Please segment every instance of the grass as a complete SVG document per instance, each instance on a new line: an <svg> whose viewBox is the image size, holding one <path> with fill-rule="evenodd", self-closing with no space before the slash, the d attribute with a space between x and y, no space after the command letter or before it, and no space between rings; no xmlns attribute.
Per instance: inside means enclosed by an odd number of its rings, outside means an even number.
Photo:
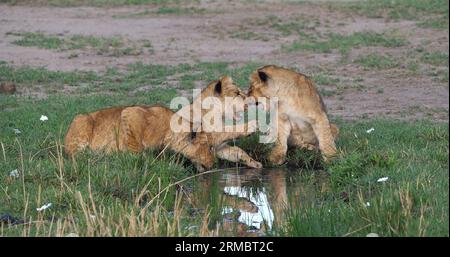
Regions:
<svg viewBox="0 0 450 257"><path fill-rule="evenodd" d="M315 73L317 74L313 74L312 79L317 85L326 85L330 86L331 85L335 85L340 82L340 79L338 78L332 77L323 73Z"/></svg>
<svg viewBox="0 0 450 257"><path fill-rule="evenodd" d="M45 36L44 34L40 33L33 33L29 32L21 33L17 33L9 32L11 33L7 33L7 35L11 35L18 36L22 37L22 38L13 42L14 44L22 46L36 46L40 48L49 49L59 49L63 47L65 42L60 37L54 36Z"/></svg>
<svg viewBox="0 0 450 257"><path fill-rule="evenodd" d="M440 16L426 19L417 24L419 25L417 26L424 28L443 29L447 29L448 31L449 25L449 19L448 14Z"/></svg>
<svg viewBox="0 0 450 257"><path fill-rule="evenodd" d="M174 236L225 235L224 228L215 229L215 223L221 221L220 209L225 202L216 182L201 190L208 193L205 205L198 204L189 192L198 188L196 180L188 178L196 174L192 165L179 155L169 152L159 155L157 150L147 150L140 154L120 153L108 155L86 151L74 163L62 153L61 141L71 120L76 114L95 110L109 106L158 103L167 105L178 92L173 88L160 87L139 94L124 96L124 92L143 83L155 83L171 78L206 81L223 74L230 74L240 86L246 85L249 73L260 65L252 64L236 67L223 63L203 63L192 65L167 66L135 64L123 72L111 69L104 74L85 72L54 72L39 68L13 68L4 63L0 67L0 79L13 81L19 86L38 84L48 85L66 83L76 86L83 84L99 85L109 91L88 89L92 94L70 95L55 92L44 99L0 95L0 190L0 214L10 214L25 221L23 225L0 224L0 234L4 236L63 236L73 233L84 236ZM406 122L391 120L366 120L349 122L337 121L342 133L337 144L341 154L332 164L322 164L317 153L297 150L289 153L287 168L292 169L292 179L314 189L305 201L302 186L289 192L289 207L284 213L284 221L268 235L303 236L364 236L371 231L383 236L448 236L448 153L448 124L436 123L428 121ZM236 142L255 158L268 165L266 158L271 145L258 145L256 135ZM325 187L315 185L313 178L317 168L327 172ZM319 84L333 84L340 80L322 75L316 75ZM50 208L40 213L35 209L47 203L53 203ZM235 166L226 162L218 162L214 168ZM377 178L389 176L386 183L376 183ZM9 175L15 168L19 173L18 179ZM42 114L50 119L45 122L38 120ZM365 133L371 127L376 128L372 134ZM344 191L349 200L341 199ZM18 129L22 132L17 135L13 129Z"/></svg>
<svg viewBox="0 0 450 257"><path fill-rule="evenodd" d="M448 130L447 126L420 122L414 124L390 121L379 121L360 122L346 126L339 144L345 156L329 167L331 188L329 192L321 195L315 201L287 211L288 222L282 230L286 235L305 236L364 236L369 233L376 233L382 236L448 236ZM388 176L388 182L376 183L377 179ZM366 134L365 130L370 127L376 128L373 134ZM343 191L349 196L348 200L341 199Z"/></svg>
<svg viewBox="0 0 450 257"><path fill-rule="evenodd" d="M247 86L247 77L243 74L248 74L261 65L253 63L237 67L232 67L227 63L200 63L191 65L183 64L171 66L159 65L147 65L140 63L136 63L128 66L126 70L122 71L112 68L101 74L79 71L70 72L50 71L43 68L33 68L29 67L13 68L6 64L0 64L0 81L10 81L21 87L25 87L36 90L41 88L44 93L64 93L65 86L71 86L75 93L80 94L114 93L121 94L127 93L130 96L134 95L133 91L150 86L154 89L166 89L168 86L167 81L175 81L176 84L170 86L169 90L184 89L193 89L196 81L205 86L210 82L224 75L229 75L233 77L237 85Z"/></svg>
<svg viewBox="0 0 450 257"><path fill-rule="evenodd" d="M354 62L360 65L366 69L373 69L371 68L380 69L389 69L394 68L399 66L399 64L394 58L387 56L376 54L371 54L357 58Z"/></svg>
<svg viewBox="0 0 450 257"><path fill-rule="evenodd" d="M433 77L433 80L438 81L436 82L447 83L449 82L449 70L447 69L440 69L438 70L433 70L427 73L429 74L426 75Z"/></svg>
<svg viewBox="0 0 450 257"><path fill-rule="evenodd" d="M385 17L393 19L407 19L414 20L422 16L429 16L439 14L444 15L448 13L449 9L448 1L444 0L373 0L369 0L365 1L354 1L349 3L345 3L340 7L349 11L356 12L371 18L378 18Z"/></svg>
<svg viewBox="0 0 450 257"><path fill-rule="evenodd" d="M114 18L125 18L140 17L157 14L160 15L188 15L199 14L203 14L207 12L207 10L203 8L189 7L185 8L177 7L162 6L155 10L148 10L133 13L123 14L113 15Z"/></svg>
<svg viewBox="0 0 450 257"><path fill-rule="evenodd" d="M340 84L341 80L339 78L333 77L332 77L324 73L320 72L321 73L312 74L312 79L319 90L320 94L325 97L336 95L341 93L340 90Z"/></svg>
<svg viewBox="0 0 450 257"><path fill-rule="evenodd" d="M372 18L384 18L398 20L398 19L417 20L417 25L421 27L439 29L448 29L449 19L448 12L449 14L449 2L446 0L369 0L367 1L353 1L348 3L338 4L338 8L345 11L362 15Z"/></svg>
<svg viewBox="0 0 450 257"><path fill-rule="evenodd" d="M277 20L275 19L270 26L277 31L283 36L289 36L293 34L297 34L301 35L305 30L314 30L314 28L319 26L320 22L317 18L313 18L295 17L295 18L291 20L288 22L282 22L281 20Z"/></svg>
<svg viewBox="0 0 450 257"><path fill-rule="evenodd" d="M7 0L3 1L11 4L26 4L43 5L47 5L63 7L80 6L112 6L133 5L140 5L157 4L180 3L186 1L178 0L41 0L37 1L27 0ZM189 0L193 2L198 2L195 0Z"/></svg>
<svg viewBox="0 0 450 257"><path fill-rule="evenodd" d="M171 7L159 7L156 12L156 14L171 14L178 15L197 14L201 14L206 12L206 9L202 8L188 7L190 8Z"/></svg>
<svg viewBox="0 0 450 257"><path fill-rule="evenodd" d="M408 42L404 39L379 33L371 32L357 32L350 35L345 35L330 33L325 39L321 40L314 38L309 38L307 37L295 42L290 45L282 47L288 52L297 51L309 51L321 53L330 53L336 49L343 55L347 55L349 51L353 48L365 47L372 46L395 47L406 45Z"/></svg>
<svg viewBox="0 0 450 257"><path fill-rule="evenodd" d="M66 36L66 37L54 35L49 35L39 32L9 32L8 35L13 35L21 38L13 42L15 44L30 47L30 46L47 49L51 49L61 51L84 49L93 49L97 54L116 57L126 55L138 55L142 53L144 48L151 52L153 51L150 41L146 40L142 40L138 42L129 42L125 39L119 36L109 37L101 37L78 35Z"/></svg>
<svg viewBox="0 0 450 257"><path fill-rule="evenodd" d="M230 36L232 38L236 38L244 40L254 40L269 41L270 39L270 38L262 34L251 31L246 31L247 30L242 27L242 28L235 32L232 32Z"/></svg>
<svg viewBox="0 0 450 257"><path fill-rule="evenodd" d="M311 34L320 23L318 19L313 17L297 16L289 17L288 22L279 17L274 15L270 15L264 18L249 18L243 23L246 25L240 25L238 29L228 32L232 38L237 38L245 40L255 40L268 41L280 37L285 37L293 35L301 35L303 36ZM310 33L306 35L305 31Z"/></svg>
<svg viewBox="0 0 450 257"><path fill-rule="evenodd" d="M437 52L425 52L420 58L421 61L428 64L435 66L443 66L448 67L449 65L449 57L447 53Z"/></svg>

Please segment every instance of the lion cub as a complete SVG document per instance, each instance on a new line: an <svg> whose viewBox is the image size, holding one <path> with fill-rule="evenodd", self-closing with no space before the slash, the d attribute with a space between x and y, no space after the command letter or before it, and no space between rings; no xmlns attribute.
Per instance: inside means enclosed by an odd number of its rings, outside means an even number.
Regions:
<svg viewBox="0 0 450 257"><path fill-rule="evenodd" d="M254 160L240 148L227 145L225 141L249 135L256 130L256 121L241 125L240 132L204 132L200 129L201 125L190 122L188 130L174 132L170 125L173 120L180 121L186 118L186 111L195 105L202 105L200 100L212 95L224 103L225 97L232 97L234 101L243 103L245 96L229 77L223 77L219 80L210 83L193 102L192 104L184 107L179 111L175 112L165 107L159 106L129 106L108 108L86 114L81 114L75 117L70 126L65 138L65 153L71 156L88 147L93 150L103 150L107 152L119 150L124 151L128 150L137 153L146 148L168 148L180 153L193 162L199 170L210 169L213 165L216 154L219 158L236 162L241 161L248 166L258 168L262 165ZM204 110L202 106L202 117Z"/></svg>
<svg viewBox="0 0 450 257"><path fill-rule="evenodd" d="M264 97L269 98L274 97L278 97L278 113L277 120L278 124L277 137L277 141L268 158L271 163L278 164L282 164L285 160L286 153L289 146L299 146L312 150L318 147L326 161L336 154L336 150L335 141L340 131L335 124L331 124L328 119L325 105L320 95L309 78L302 74L283 68L272 65L259 68L250 75L250 87L248 93L248 97L253 96L258 103L258 97ZM267 110L267 105L263 107Z"/></svg>

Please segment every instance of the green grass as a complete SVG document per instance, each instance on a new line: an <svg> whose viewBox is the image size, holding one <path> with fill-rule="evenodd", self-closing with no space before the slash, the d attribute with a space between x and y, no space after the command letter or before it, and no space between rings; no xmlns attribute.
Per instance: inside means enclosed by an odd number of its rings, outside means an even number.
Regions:
<svg viewBox="0 0 450 257"><path fill-rule="evenodd" d="M437 52L426 52L421 56L420 60L425 63L430 64L434 66L444 66L448 67L449 65L449 57L447 53Z"/></svg>
<svg viewBox="0 0 450 257"><path fill-rule="evenodd" d="M239 27L239 28L228 32L232 38L237 38L245 40L255 40L268 41L280 37L285 37L293 35L307 36L311 37L315 32L315 28L320 25L320 21L316 18L312 17L298 16L288 17L288 20L284 20L277 16L273 15L269 15L264 18L250 18L245 20Z"/></svg>
<svg viewBox="0 0 450 257"><path fill-rule="evenodd" d="M324 73L315 73L317 74L312 74L312 79L314 83L319 90L320 94L325 97L336 95L341 93L340 89L340 84L341 80L338 78L327 75Z"/></svg>
<svg viewBox="0 0 450 257"><path fill-rule="evenodd" d="M141 17L145 16L158 14L161 15L188 15L199 14L203 14L207 12L207 10L203 8L190 7L184 8L178 7L162 6L155 10L148 10L148 9L143 11L132 13L113 15L114 18L124 18Z"/></svg>
<svg viewBox="0 0 450 257"><path fill-rule="evenodd" d="M54 36L47 36L42 33L36 33L26 32L24 33L7 33L7 35L11 35L18 36L22 37L22 38L13 42L15 44L22 46L36 46L40 48L49 49L58 49L62 48L65 44L64 39L63 41L60 37Z"/></svg>
<svg viewBox="0 0 450 257"><path fill-rule="evenodd" d="M206 12L206 9L202 8L196 8L192 7L188 8L172 7L159 7L156 12L156 14L172 14L177 15L196 14L201 14Z"/></svg>
<svg viewBox="0 0 450 257"><path fill-rule="evenodd" d="M358 13L373 18L387 17L393 19L407 19L414 20L419 18L422 16L426 16L440 14L444 15L449 13L449 3L445 0L368 0L366 1L355 1L343 4L340 6L345 10Z"/></svg>
<svg viewBox="0 0 450 257"><path fill-rule="evenodd" d="M42 0L38 1L26 0L6 0L5 2L12 4L26 4L43 5L47 5L63 7L80 6L112 6L133 5L161 4L175 3L187 2L180 0ZM189 0L192 2L198 2L195 0Z"/></svg>
<svg viewBox="0 0 450 257"><path fill-rule="evenodd" d="M0 234L4 236L21 236L66 235L70 233L92 236L185 236L208 235L216 222L221 220L222 194L214 183L200 192L207 192L208 206L201 212L194 211L200 207L186 198L186 192L197 189L196 182L188 177L196 174L191 164L179 155L169 152L157 157L158 151L147 150L140 154L118 153L108 155L88 151L80 155L75 163L62 154L61 142L70 122L76 114L88 112L109 106L158 103L167 105L173 97L178 95L176 89L157 88L131 96L123 93L142 83L162 81L170 77L184 78L193 81L207 81L223 74L230 74L238 84L245 88L250 72L260 65L250 63L240 67L232 67L225 63L203 63L192 65L167 66L136 64L123 72L111 69L104 74L85 72L54 72L39 68L12 68L3 62L0 66L0 80L13 80L18 86L37 84L51 85L63 83L97 85L108 88L107 92L100 90L94 94L71 95L56 93L44 99L0 95L0 190L0 214L7 213L26 220L29 224L16 226L0 225ZM295 170L292 178L316 189L308 200L302 199L301 186L289 193L290 208L285 211L285 221L268 234L292 236L364 236L371 231L384 236L448 236L448 153L448 124L436 123L428 121L406 122L391 120L365 120L351 122L337 121L341 131L338 143L339 157L330 164L323 164L318 153L298 150L289 153L288 162L285 166ZM258 144L256 135L236 142L255 158L268 165L266 158L271 146ZM315 175L315 169L322 169L327 172L325 189L315 184L308 174ZM317 80L324 85L333 84L339 80L323 75L316 75ZM53 204L45 212L37 212L36 208L48 202ZM235 166L226 162L218 162L214 168ZM19 178L10 177L9 172L18 168ZM377 178L389 176L386 183L376 183ZM50 119L45 122L38 120L42 114ZM349 195L347 202L341 196L344 191ZM366 130L375 127L374 133L367 134ZM22 133L16 134L13 129L19 129ZM181 184L176 183L184 179L188 180ZM371 207L364 206L370 201Z"/></svg>
<svg viewBox="0 0 450 257"><path fill-rule="evenodd" d="M238 67L233 68L227 63L200 63L191 65L183 64L171 66L159 65L147 65L140 63L136 63L128 66L125 71L120 71L112 68L101 74L90 72L77 71L71 72L49 71L43 68L33 68L29 67L13 68L6 64L0 64L0 81L10 81L15 83L20 87L24 87L44 90L44 93L63 92L65 85L72 86L77 94L112 93L129 93L134 90L150 85L154 88L166 88L166 82L169 80L176 80L176 84L169 89L193 89L195 82L199 82L204 86L224 75L232 76L236 84L246 88L247 84L247 74L262 65L253 63Z"/></svg>
<svg viewBox="0 0 450 257"><path fill-rule="evenodd" d="M347 3L341 3L337 4L339 9L352 13L357 13L372 18L387 18L396 20L400 19L413 20L418 20L417 24L419 27L439 29L448 29L449 19L448 12L449 14L449 2L446 0L369 0L367 1L354 1Z"/></svg>
<svg viewBox="0 0 450 257"><path fill-rule="evenodd" d="M309 51L321 53L330 53L336 49L343 55L346 55L353 48L372 46L395 47L406 45L408 42L404 39L401 38L373 32L357 32L350 35L330 34L324 39L320 40L316 38L309 38L307 37L295 42L283 48L287 51Z"/></svg>
<svg viewBox="0 0 450 257"><path fill-rule="evenodd" d="M138 55L142 53L144 48L148 49L148 51L152 52L152 46L150 41L146 40L142 40L138 42L129 42L125 39L119 36L109 37L101 37L78 35L66 36L66 37L54 35L49 35L39 32L9 32L8 35L13 35L21 38L13 42L15 44L28 47L32 46L40 48L57 50L62 51L82 49L93 49L98 55L114 56L116 57L126 55Z"/></svg>
<svg viewBox="0 0 450 257"><path fill-rule="evenodd" d="M275 19L270 26L277 31L283 36L289 36L293 34L297 34L300 35L305 31L312 30L320 25L320 21L318 19L314 18L307 18L297 17L293 19L292 19L288 22L282 22L282 21L278 19L278 20Z"/></svg>
<svg viewBox="0 0 450 257"><path fill-rule="evenodd" d="M330 172L330 188L327 193L319 194L316 200L286 211L288 221L282 229L283 235L294 236L364 236L372 232L384 236L448 236L448 185L448 128L446 124L435 124L427 122L408 123L384 120L374 120L343 125L343 134L338 144L344 156L326 169ZM377 184L377 178L389 177L387 182ZM371 134L366 134L365 130L373 126L376 130ZM344 191L349 197L348 202L341 198ZM368 201L370 206L365 206Z"/></svg>
<svg viewBox="0 0 450 257"><path fill-rule="evenodd" d="M389 69L394 68L399 66L399 63L394 58L387 56L376 54L369 54L369 55L358 57L354 62L358 64L367 69L373 69L371 68L380 69Z"/></svg>
<svg viewBox="0 0 450 257"><path fill-rule="evenodd" d="M14 68L6 64L0 64L0 79L6 81L10 81L14 82L18 84L30 85L35 84L63 84L76 85L89 82L93 83L100 80L100 76L93 72L84 72L78 71L70 72L50 71L44 68L34 68L26 67Z"/></svg>
<svg viewBox="0 0 450 257"><path fill-rule="evenodd" d="M442 16L425 19L425 20L419 23L418 24L419 27L427 28L440 29L447 29L448 31L449 25L449 19L448 14L446 15L442 15Z"/></svg>
<svg viewBox="0 0 450 257"><path fill-rule="evenodd" d="M316 85L326 85L330 86L331 85L335 85L340 82L340 79L338 78L332 77L323 73L316 73L318 74L313 74L312 79Z"/></svg>

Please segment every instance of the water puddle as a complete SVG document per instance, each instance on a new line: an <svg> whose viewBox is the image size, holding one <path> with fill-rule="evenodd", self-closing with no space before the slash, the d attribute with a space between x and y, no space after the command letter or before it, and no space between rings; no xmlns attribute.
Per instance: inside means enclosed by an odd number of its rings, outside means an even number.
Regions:
<svg viewBox="0 0 450 257"><path fill-rule="evenodd" d="M225 236L253 236L270 235L275 227L279 227L284 222L286 213L291 208L308 201L314 201L321 192L327 190L328 174L322 171L311 171L283 168L259 169L240 169L236 168L202 176L197 179L190 197L191 203L198 209L211 211L210 218L210 226L213 230L217 225Z"/></svg>

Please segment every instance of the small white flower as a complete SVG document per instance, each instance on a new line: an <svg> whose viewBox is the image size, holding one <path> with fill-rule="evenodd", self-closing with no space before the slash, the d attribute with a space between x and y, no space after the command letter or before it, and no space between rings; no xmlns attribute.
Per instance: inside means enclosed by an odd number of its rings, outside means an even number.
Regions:
<svg viewBox="0 0 450 257"><path fill-rule="evenodd" d="M41 115L40 120L43 121L43 122L48 120L48 117L44 115Z"/></svg>
<svg viewBox="0 0 450 257"><path fill-rule="evenodd" d="M91 214L90 217L93 221L94 220L96 219L96 216Z"/></svg>
<svg viewBox="0 0 450 257"><path fill-rule="evenodd" d="M40 212L49 208L50 206L51 208L52 203L49 203L45 204L42 206L36 209L39 213Z"/></svg>
<svg viewBox="0 0 450 257"><path fill-rule="evenodd" d="M357 138L358 138L358 136L355 132L354 134L354 137Z"/></svg>
<svg viewBox="0 0 450 257"><path fill-rule="evenodd" d="M12 170L9 175L10 177L17 178L19 177L19 173L17 169L13 170Z"/></svg>
<svg viewBox="0 0 450 257"><path fill-rule="evenodd" d="M21 131L18 129L14 128L13 130L16 135L19 134L21 134Z"/></svg>
<svg viewBox="0 0 450 257"><path fill-rule="evenodd" d="M373 127L368 130L365 132L369 134L373 132L375 129Z"/></svg>
<svg viewBox="0 0 450 257"><path fill-rule="evenodd" d="M332 210L328 209L328 213L331 213L331 211Z"/></svg>
<svg viewBox="0 0 450 257"><path fill-rule="evenodd" d="M381 177L383 178L380 178L376 181L379 182L384 182L388 180L390 178L386 177Z"/></svg>
<svg viewBox="0 0 450 257"><path fill-rule="evenodd" d="M366 207L370 207L371 206L370 202L366 202L365 205Z"/></svg>

